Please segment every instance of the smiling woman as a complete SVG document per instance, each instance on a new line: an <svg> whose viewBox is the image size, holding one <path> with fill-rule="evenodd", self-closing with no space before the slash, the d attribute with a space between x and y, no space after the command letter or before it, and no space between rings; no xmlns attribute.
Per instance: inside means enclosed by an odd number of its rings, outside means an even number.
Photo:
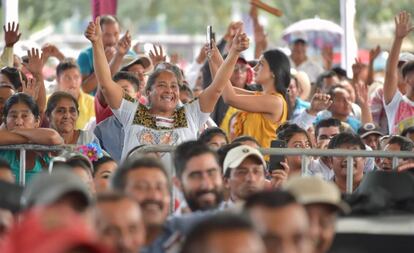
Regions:
<svg viewBox="0 0 414 253"><path fill-rule="evenodd" d="M129 151L135 147L144 144L163 144L176 145L188 140L196 139L198 131L204 125L207 120L223 90L226 83L218 78L214 80L212 84L200 94L199 98L188 103L183 106L179 105L179 84L177 76L171 68L161 67L155 70L149 77L145 91L149 101L149 105L147 106L141 104L137 101L124 93L123 89L112 80L109 66L106 59L102 39L102 34L98 17L95 22L91 22L85 32L85 36L91 41L93 48L94 69L102 92L108 104L116 117L121 123L125 132L124 147L121 160L125 159ZM233 54L237 56L244 48L238 42L243 40L238 40L232 48ZM235 62L238 57L229 57L230 60ZM224 68L229 68L228 64L224 64ZM224 78L230 78L230 75Z"/></svg>
<svg viewBox="0 0 414 253"><path fill-rule="evenodd" d="M55 130L61 135L64 140L64 144L75 144L82 145L87 144L93 142L99 144L97 137L93 133L86 131L76 129L76 123L79 116L78 103L76 99L70 94L66 92L59 91L54 93L49 97L45 113L48 118L50 123L50 127Z"/></svg>

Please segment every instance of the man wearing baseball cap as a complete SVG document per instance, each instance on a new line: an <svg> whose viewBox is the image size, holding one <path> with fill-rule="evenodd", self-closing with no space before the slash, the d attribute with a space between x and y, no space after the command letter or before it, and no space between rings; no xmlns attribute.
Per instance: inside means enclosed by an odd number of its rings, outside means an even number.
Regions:
<svg viewBox="0 0 414 253"><path fill-rule="evenodd" d="M326 181L319 177L294 177L289 180L284 187L288 191L294 195L298 202L305 206L309 220L311 237L313 241L314 253L323 253L328 251L333 241L335 233L335 225L337 214L341 212L346 213L350 211L349 206L341 200L341 194L338 188L334 183Z"/></svg>
<svg viewBox="0 0 414 253"><path fill-rule="evenodd" d="M132 73L138 77L140 85L139 90L140 94L144 94L144 89L146 84L146 80L145 75L150 72L153 68L152 62L151 62L150 58L145 55L138 55L140 56L134 58L131 56L125 56L123 60L124 60L124 64L120 70L120 71L124 71Z"/></svg>
<svg viewBox="0 0 414 253"><path fill-rule="evenodd" d="M379 150L379 139L385 134L383 134L378 126L372 123L367 123L358 129L358 135L362 138L363 142L374 150Z"/></svg>
<svg viewBox="0 0 414 253"><path fill-rule="evenodd" d="M21 199L22 206L26 209L37 207L45 207L50 206L61 207L65 209L69 208L78 213L84 213L92 202L92 197L86 184L79 179L79 177L69 170L63 169L57 169L50 174L44 172L37 175L33 179L26 187L23 192Z"/></svg>
<svg viewBox="0 0 414 253"><path fill-rule="evenodd" d="M230 207L235 203L244 200L253 193L263 190L266 182L265 175L266 163L261 153L256 149L246 145L240 145L230 150L225 157L223 164L225 187L230 191L230 198L225 204L226 207Z"/></svg>

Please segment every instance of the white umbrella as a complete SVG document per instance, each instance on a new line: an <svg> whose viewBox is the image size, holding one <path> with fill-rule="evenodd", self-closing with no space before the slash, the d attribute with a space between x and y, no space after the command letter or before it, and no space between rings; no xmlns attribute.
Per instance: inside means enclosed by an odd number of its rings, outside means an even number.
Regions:
<svg viewBox="0 0 414 253"><path fill-rule="evenodd" d="M305 39L309 44L315 47L320 48L328 44L335 47L340 46L341 38L344 33L342 27L331 21L322 19L316 17L312 19L307 19L301 20L287 27L282 33L282 37L286 42L290 43L299 38Z"/></svg>

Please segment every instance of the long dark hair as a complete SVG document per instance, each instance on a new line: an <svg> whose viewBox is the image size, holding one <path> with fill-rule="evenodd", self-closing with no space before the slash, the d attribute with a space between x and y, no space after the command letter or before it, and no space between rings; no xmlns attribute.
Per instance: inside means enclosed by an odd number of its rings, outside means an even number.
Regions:
<svg viewBox="0 0 414 253"><path fill-rule="evenodd" d="M277 49L272 50L268 50L263 53L263 56L268 63L270 70L273 74L275 76L274 83L275 90L282 95L285 99L287 103L288 107L288 119L291 111L287 92L291 79L290 70L291 66L288 58L283 52Z"/></svg>

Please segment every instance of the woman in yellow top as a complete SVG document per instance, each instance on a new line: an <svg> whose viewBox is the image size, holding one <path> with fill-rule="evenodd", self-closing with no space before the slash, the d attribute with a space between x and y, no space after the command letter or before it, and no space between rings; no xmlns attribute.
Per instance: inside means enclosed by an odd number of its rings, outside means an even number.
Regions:
<svg viewBox="0 0 414 253"><path fill-rule="evenodd" d="M233 87L229 80L222 95L225 102L231 106L242 111L236 117L234 127L234 137L245 135L253 136L260 144L264 148L270 147L270 141L276 139L276 130L278 126L286 121L288 117L287 91L290 81L290 64L287 56L281 50L267 50L260 58L259 62L254 69L255 73L256 83L260 84L263 88L263 92L253 92ZM214 48L211 53L210 63L213 73L223 61L216 48Z"/></svg>

